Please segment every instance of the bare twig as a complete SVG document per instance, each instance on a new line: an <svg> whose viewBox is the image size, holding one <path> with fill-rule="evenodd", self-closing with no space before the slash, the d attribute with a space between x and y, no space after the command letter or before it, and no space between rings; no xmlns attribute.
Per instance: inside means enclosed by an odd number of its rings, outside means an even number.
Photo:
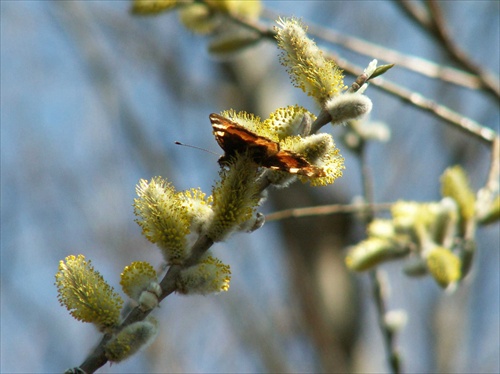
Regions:
<svg viewBox="0 0 500 374"><path fill-rule="evenodd" d="M462 115L419 94L411 91L396 84L385 80L380 77L370 81L372 85L374 85L382 90L411 104L422 110L429 112L449 124L489 144L495 139L496 132L488 128L469 118ZM244 26L259 33L263 37L275 42L275 32L270 28L266 29L260 24L248 20L238 19L235 21ZM356 76L363 74L363 68L357 66L337 56L333 56L337 64L347 73Z"/></svg>
<svg viewBox="0 0 500 374"><path fill-rule="evenodd" d="M447 107L429 99L420 94L411 91L401 86L391 82L381 77L370 80L371 84L392 95L399 98L403 101L413 105L420 109L428 112L440 118L448 124L469 135L471 135L483 142L490 144L493 142L497 135L495 131L482 125L477 122L454 111ZM335 58L336 63L345 71L351 74L359 76L363 73L363 68L355 65L341 58ZM312 128L317 130L317 123L324 118L318 116L317 120L313 123ZM321 112L326 116L329 114ZM323 120L321 125L327 120Z"/></svg>
<svg viewBox="0 0 500 374"><path fill-rule="evenodd" d="M490 168L487 181L485 187L492 191L497 190L499 185L500 165L500 138L498 135L494 140L492 146L491 159Z"/></svg>
<svg viewBox="0 0 500 374"><path fill-rule="evenodd" d="M437 1L433 0L429 0L426 4L428 4L428 10L420 6L414 2L399 0L397 2L403 11L411 20L415 22L427 32L436 39L454 61L471 73L477 76L481 82L481 84L487 91L498 99L500 98L500 87L498 84L499 78L484 68L476 64L463 50L458 47L449 34L441 9Z"/></svg>
<svg viewBox="0 0 500 374"><path fill-rule="evenodd" d="M276 212L266 215L266 222L275 221L293 218L300 218L312 216L319 216L346 213L350 214L355 213L363 213L368 208L372 209L375 211L380 211L389 210L393 203L380 203L378 204L373 204L369 205L365 204L354 204L348 205L340 204L326 205L314 207L309 207L289 209Z"/></svg>
<svg viewBox="0 0 500 374"><path fill-rule="evenodd" d="M398 66L425 76L442 80L446 82L471 89L481 89L485 88L481 81L476 75L456 69L451 67L447 67L419 57L407 55L400 52L377 44L371 43L365 40L341 33L329 28L317 24L313 24L308 21L308 33L327 42L338 45L356 53L383 61L387 61L393 63ZM267 10L265 17L271 20L276 19L277 15L273 12Z"/></svg>
<svg viewBox="0 0 500 374"><path fill-rule="evenodd" d="M177 280L182 269L187 268L197 263L202 255L213 245L213 241L209 238L205 236L200 236L193 246L189 257L182 266L178 265L171 266L160 283L162 291L159 301L160 301L177 290ZM88 374L94 373L98 369L104 365L108 360L105 354L104 347L111 337L111 335L105 334L98 345L82 364L79 368ZM117 330L120 331L125 327L135 322L144 320L149 315L152 310L144 311L138 305L129 313Z"/></svg>
<svg viewBox="0 0 500 374"><path fill-rule="evenodd" d="M413 92L403 87L382 78L377 78L370 83L389 93L399 98L403 101L411 104L442 119L446 123L467 134L473 136L479 140L488 144L492 143L497 135L495 131L467 117L462 115L443 105L437 103L416 92Z"/></svg>
<svg viewBox="0 0 500 374"><path fill-rule="evenodd" d="M495 139L492 145L491 150L490 167L485 185L477 192L476 209L476 218L482 223L489 222L488 218L491 214L493 209L492 204L495 204L495 200L498 196L500 188L500 136ZM469 238L473 238L474 232L471 227ZM474 222L476 220L470 220Z"/></svg>
<svg viewBox="0 0 500 374"><path fill-rule="evenodd" d="M376 268L369 272L372 286L372 298L376 307L378 324L383 336L384 346L388 364L392 373L397 374L401 373L401 359L396 347L395 337L395 331L388 326L386 322L387 308L386 302L387 292L384 292L386 288L382 280L380 269ZM366 159L366 142L362 142L356 152L361 164L361 174L364 198L368 205L365 221L367 225L374 219L375 214L373 207L374 200L373 191L373 180L370 168Z"/></svg>
<svg viewBox="0 0 500 374"><path fill-rule="evenodd" d="M401 363L401 358L395 344L395 339L394 330L388 327L386 321L387 306L385 300L387 296L386 287L380 270L373 270L369 272L372 285L372 296L376 307L379 327L382 333L384 342L386 348L387 360L393 374L398 374L402 372Z"/></svg>

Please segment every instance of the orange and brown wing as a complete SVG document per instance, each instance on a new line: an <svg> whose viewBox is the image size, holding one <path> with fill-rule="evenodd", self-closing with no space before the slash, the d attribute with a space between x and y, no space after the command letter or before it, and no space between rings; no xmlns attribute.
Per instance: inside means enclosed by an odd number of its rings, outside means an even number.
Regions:
<svg viewBox="0 0 500 374"><path fill-rule="evenodd" d="M311 165L306 159L299 155L289 151L281 151L273 156L266 159L262 166L275 170L278 170L293 174L304 175L310 177L321 177L325 176L324 172L321 168Z"/></svg>
<svg viewBox="0 0 500 374"><path fill-rule="evenodd" d="M271 140L253 133L242 126L226 118L216 114L211 114L210 119L215 137L219 145L225 152L223 159L225 161L231 158L237 153L242 153L247 152L257 164L261 164L263 160L278 153L279 151L279 145Z"/></svg>
<svg viewBox="0 0 500 374"><path fill-rule="evenodd" d="M305 175L311 177L320 177L324 176L323 170L310 164L306 159L299 155L289 151L281 150L279 144L265 137L257 135L238 124L228 119L217 114L213 113L210 118L216 140L225 153L225 155L219 159L219 163L224 164L237 153L248 153L255 163L261 166L274 170L278 170L294 174Z"/></svg>

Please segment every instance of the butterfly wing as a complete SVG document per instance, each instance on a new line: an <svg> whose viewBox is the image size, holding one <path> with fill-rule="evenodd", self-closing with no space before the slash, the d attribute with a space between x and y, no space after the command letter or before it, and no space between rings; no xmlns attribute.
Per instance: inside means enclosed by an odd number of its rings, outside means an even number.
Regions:
<svg viewBox="0 0 500 374"><path fill-rule="evenodd" d="M281 150L279 144L265 137L256 134L248 130L239 124L217 114L213 113L209 117L212 124L214 136L219 145L224 151L225 155L219 159L219 163L223 164L233 157L237 153L247 153L256 164L274 170L284 171L293 174L305 175L311 177L321 177L325 175L323 170L310 164L306 159L299 155L289 151Z"/></svg>
<svg viewBox="0 0 500 374"><path fill-rule="evenodd" d="M214 113L210 115L210 120L212 124L213 130L216 140L221 148L226 152L223 158L225 162L237 153L243 153L247 152L254 161L259 165L267 158L278 153L279 149L279 144L264 137L255 134L237 123Z"/></svg>
<svg viewBox="0 0 500 374"><path fill-rule="evenodd" d="M311 165L306 159L299 155L289 151L281 151L277 153L277 154L266 159L262 166L269 168L273 170L278 170L286 172L291 174L295 174L304 175L310 177L321 177L326 176L324 172L321 168Z"/></svg>

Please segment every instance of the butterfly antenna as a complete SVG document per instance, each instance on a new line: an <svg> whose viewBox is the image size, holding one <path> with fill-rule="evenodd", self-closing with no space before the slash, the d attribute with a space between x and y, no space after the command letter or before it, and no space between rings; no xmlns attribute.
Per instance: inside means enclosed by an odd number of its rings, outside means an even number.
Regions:
<svg viewBox="0 0 500 374"><path fill-rule="evenodd" d="M177 145L188 147L196 149L207 152L213 154L217 156L220 156L220 154L218 154L212 151L199 147L187 144L182 143L178 141L173 142Z"/></svg>

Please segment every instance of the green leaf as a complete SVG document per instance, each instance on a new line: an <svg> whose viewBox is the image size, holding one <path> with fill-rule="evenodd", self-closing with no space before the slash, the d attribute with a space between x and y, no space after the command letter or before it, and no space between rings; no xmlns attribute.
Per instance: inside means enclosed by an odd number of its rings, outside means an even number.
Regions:
<svg viewBox="0 0 500 374"><path fill-rule="evenodd" d="M373 79L384 74L396 64L388 64L386 65L382 65L377 67L373 74L370 76L369 80L372 79Z"/></svg>

